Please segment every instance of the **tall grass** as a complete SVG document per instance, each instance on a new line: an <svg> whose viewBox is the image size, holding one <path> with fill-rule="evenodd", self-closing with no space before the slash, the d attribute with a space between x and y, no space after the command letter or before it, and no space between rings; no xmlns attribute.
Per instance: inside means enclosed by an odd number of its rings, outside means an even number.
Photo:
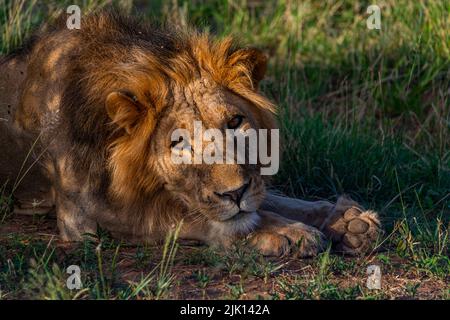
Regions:
<svg viewBox="0 0 450 320"><path fill-rule="evenodd" d="M44 21L48 21L65 12L66 8L70 5L79 5L82 10L83 14L85 14L92 10L101 8L110 5L115 5L127 12L132 8L133 0L51 0L47 1L27 0L0 0L0 53L8 53L13 49L21 45L30 32Z"/></svg>
<svg viewBox="0 0 450 320"><path fill-rule="evenodd" d="M25 0L14 1L4 0L0 0L0 33L1 39L0 52L8 52L21 44L33 25L33 17L32 13L35 6L36 6L37 0L33 0L29 1Z"/></svg>

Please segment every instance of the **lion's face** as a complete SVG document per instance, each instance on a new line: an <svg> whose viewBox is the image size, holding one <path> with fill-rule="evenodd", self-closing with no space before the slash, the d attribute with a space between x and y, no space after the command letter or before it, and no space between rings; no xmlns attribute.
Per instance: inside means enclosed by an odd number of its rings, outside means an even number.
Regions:
<svg viewBox="0 0 450 320"><path fill-rule="evenodd" d="M232 42L228 40L215 42L204 36L188 40L192 48L176 55L164 64L156 63L151 55L138 54L136 59L146 60L135 65L135 70L129 65L122 82L106 97L106 110L113 123L118 126L109 149L109 166L111 178L110 193L124 204L138 203L140 207L150 204L155 206L154 211L163 212L166 217L182 211L187 221L212 222L228 233L249 232L257 221L257 210L264 197L265 188L260 172L259 158L250 162L247 156L244 162L236 161L229 162L230 157L225 151L228 142L226 130L246 131L250 129L274 129L275 125L273 114L274 106L258 92L258 85L264 76L266 68L266 57L256 49L231 49ZM221 154L210 163L203 158L210 145L222 141ZM193 163L181 163L173 161L174 150L185 152L186 146L191 148L188 152L194 159ZM251 145L259 145L259 136L251 143L247 143L247 147L238 148L242 155L254 154ZM205 135L207 129L213 129L223 135L212 143ZM185 134L174 141L173 135L176 130L183 130ZM203 133L198 144L196 130L199 122ZM200 154L200 162L195 160L196 154Z"/></svg>
<svg viewBox="0 0 450 320"><path fill-rule="evenodd" d="M182 200L187 208L186 216L191 219L204 219L231 224L251 221L264 196L264 184L257 164L227 164L224 153L222 158L223 162L205 163L201 157L201 163L178 163L173 161L174 150L178 152L189 152L193 162L195 153L200 154L205 151L208 144L213 144L209 141L199 144L194 141L200 132L194 133L196 120L198 127L201 123L203 133L208 129L218 129L223 135L223 146L226 145L226 129L236 130L259 129L260 125L252 112L252 106L250 102L206 79L196 81L185 87L177 86L174 90L173 105L167 109L165 115L161 118L152 138L149 164L155 168L158 175L164 184L164 188L176 198ZM172 135L176 129L183 129L187 134L174 140Z"/></svg>

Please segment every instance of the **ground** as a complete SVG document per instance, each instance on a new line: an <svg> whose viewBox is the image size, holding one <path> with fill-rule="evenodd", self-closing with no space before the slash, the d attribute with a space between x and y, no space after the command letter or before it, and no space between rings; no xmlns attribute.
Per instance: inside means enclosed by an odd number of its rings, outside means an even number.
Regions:
<svg viewBox="0 0 450 320"><path fill-rule="evenodd" d="M325 252L315 259L271 259L262 257L243 246L236 247L225 255L195 242L178 242L175 253L163 253L160 246L133 246L115 242L104 234L100 237L87 238L85 242L77 244L59 242L55 218L49 217L16 216L0 227L1 261L3 265L0 275L1 290L0 298L6 299L29 298L52 299L128 299L132 298L141 299L449 299L447 259L436 263L434 272L430 271L427 266L385 250L363 257L346 257ZM71 291L65 286L69 275L65 271L69 265L80 265L83 288ZM371 264L381 268L381 290L367 288L367 268ZM170 248L173 242L168 242Z"/></svg>
<svg viewBox="0 0 450 320"><path fill-rule="evenodd" d="M215 298L320 299L450 299L449 223L450 219L450 31L450 3L438 0L419 1L391 0L380 2L381 30L366 28L368 1L231 1L223 0L203 1L105 1L101 0L71 1L0 0L0 40L0 53L6 53L22 43L31 30L74 2L81 5L82 13L115 2L125 11L138 12L146 19L164 20L183 27L188 21L199 28L210 30L219 36L234 34L245 44L260 47L269 57L268 77L261 83L263 92L278 105L283 149L281 170L274 178L272 185L288 195L310 200L326 199L334 202L340 194L347 194L366 207L379 212L386 233L379 251L363 257L346 257L326 252L313 259L266 259L240 245L226 254L192 243L175 242L173 234L164 246L149 247L120 244L114 241L102 230L79 244L59 243L54 217L15 217L9 209L14 199L0 184L0 299L33 298L58 299L114 299ZM66 268L71 265L80 265L83 288L71 291L66 287ZM371 264L381 267L381 290L367 289L367 269Z"/></svg>

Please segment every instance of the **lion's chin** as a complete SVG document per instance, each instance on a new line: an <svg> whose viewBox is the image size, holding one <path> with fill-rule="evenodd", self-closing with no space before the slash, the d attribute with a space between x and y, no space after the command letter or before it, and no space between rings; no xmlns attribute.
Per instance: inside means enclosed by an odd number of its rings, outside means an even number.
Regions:
<svg viewBox="0 0 450 320"><path fill-rule="evenodd" d="M230 211L226 212L227 213L222 212L218 215L216 219L220 222L227 222L229 221L238 220L245 217L247 215L253 213L251 212L239 210L240 209L236 207L235 210Z"/></svg>
<svg viewBox="0 0 450 320"><path fill-rule="evenodd" d="M243 234L247 234L253 231L258 225L260 218L256 211L254 212L249 212L239 211L239 212L226 220L216 221L212 221L211 223L216 232L220 234L234 235Z"/></svg>
<svg viewBox="0 0 450 320"><path fill-rule="evenodd" d="M232 215L232 216L225 219L221 219L221 222L237 222L240 220L248 218L248 216L252 215L255 212L250 212L241 210L236 213Z"/></svg>

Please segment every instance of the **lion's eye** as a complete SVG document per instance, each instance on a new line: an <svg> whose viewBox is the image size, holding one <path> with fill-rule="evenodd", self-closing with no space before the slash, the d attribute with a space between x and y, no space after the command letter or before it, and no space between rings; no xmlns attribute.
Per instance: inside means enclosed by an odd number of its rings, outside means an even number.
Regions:
<svg viewBox="0 0 450 320"><path fill-rule="evenodd" d="M245 116L239 115L235 115L229 122L228 120L227 127L229 129L236 129L240 127L243 121L244 117Z"/></svg>

